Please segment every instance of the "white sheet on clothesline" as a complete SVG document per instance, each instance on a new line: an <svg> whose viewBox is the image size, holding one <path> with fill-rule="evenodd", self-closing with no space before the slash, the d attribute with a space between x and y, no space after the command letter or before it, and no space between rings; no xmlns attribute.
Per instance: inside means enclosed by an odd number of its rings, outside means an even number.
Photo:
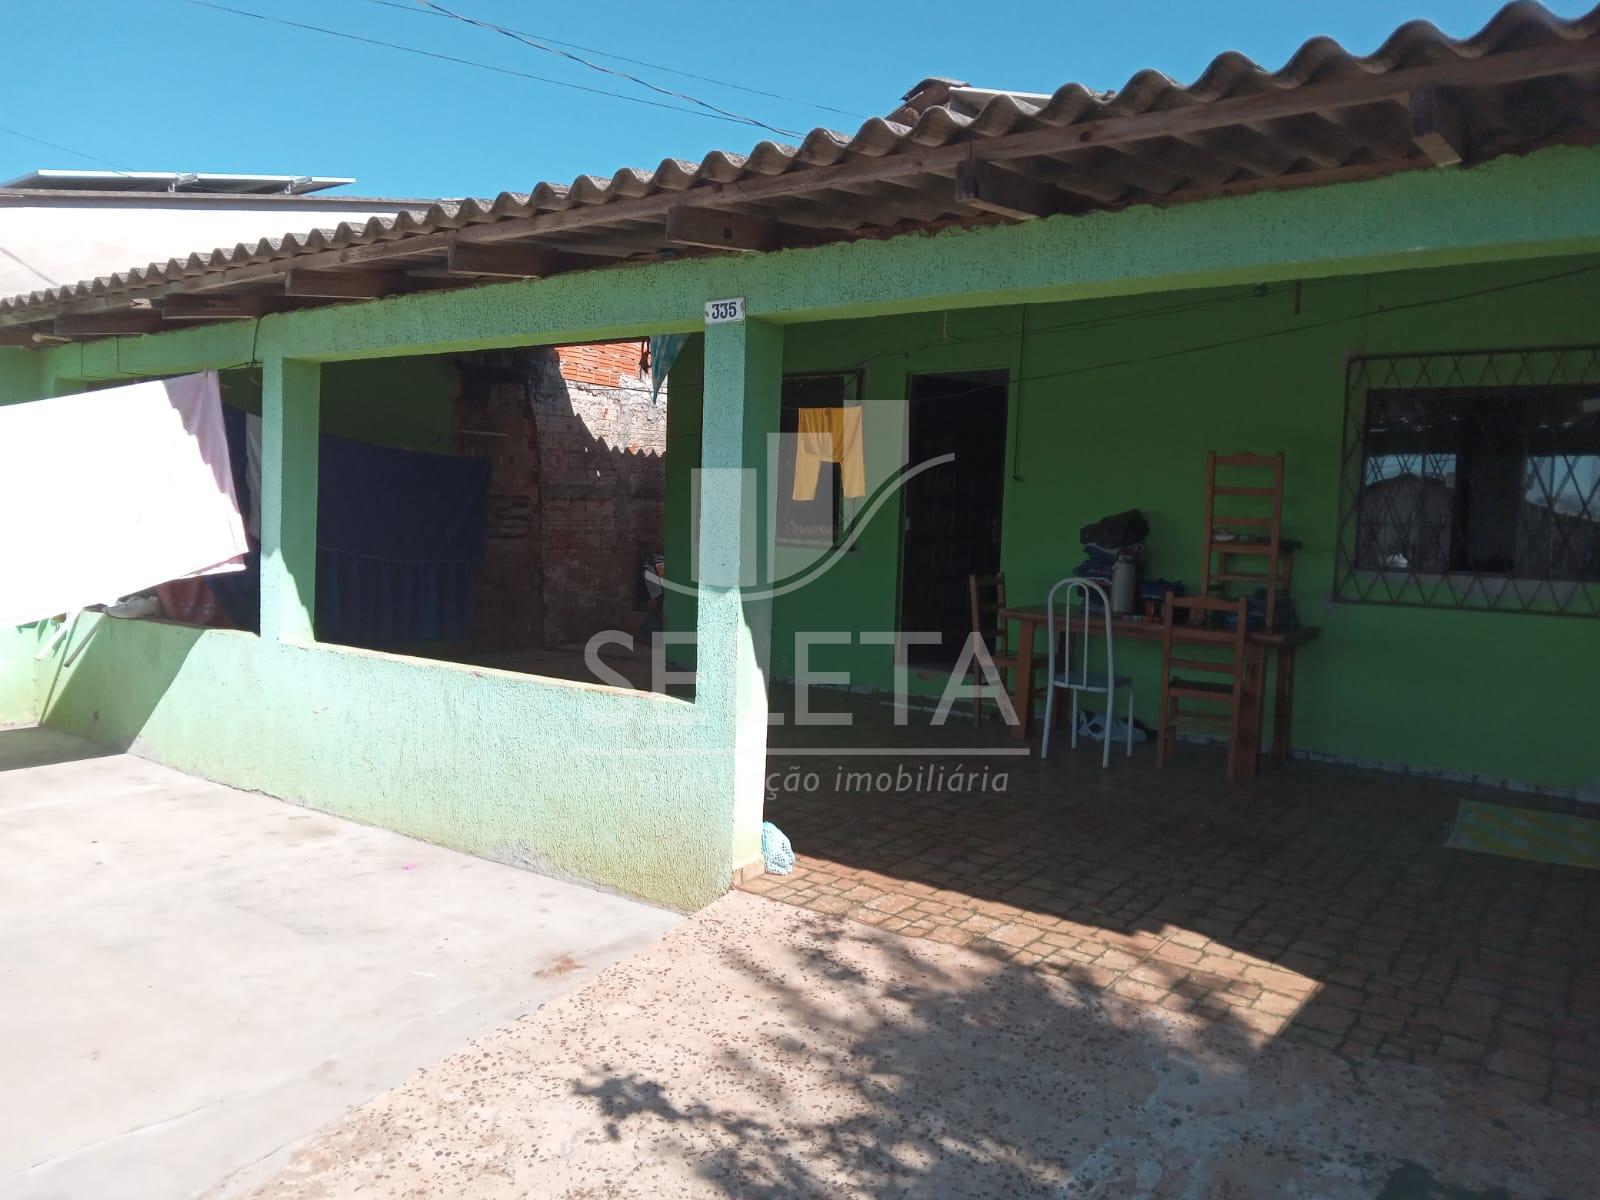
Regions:
<svg viewBox="0 0 1600 1200"><path fill-rule="evenodd" d="M0 629L118 598L177 578L240 569L247 544L232 479L216 372L206 373L0 407Z"/></svg>

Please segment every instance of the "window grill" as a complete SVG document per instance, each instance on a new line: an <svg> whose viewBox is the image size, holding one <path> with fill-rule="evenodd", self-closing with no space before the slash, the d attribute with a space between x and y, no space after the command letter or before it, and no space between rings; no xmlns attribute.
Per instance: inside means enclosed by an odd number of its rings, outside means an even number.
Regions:
<svg viewBox="0 0 1600 1200"><path fill-rule="evenodd" d="M1347 366L1341 489L1335 563L1335 596L1351 602L1589 616L1600 616L1600 345L1363 357L1352 359Z"/></svg>

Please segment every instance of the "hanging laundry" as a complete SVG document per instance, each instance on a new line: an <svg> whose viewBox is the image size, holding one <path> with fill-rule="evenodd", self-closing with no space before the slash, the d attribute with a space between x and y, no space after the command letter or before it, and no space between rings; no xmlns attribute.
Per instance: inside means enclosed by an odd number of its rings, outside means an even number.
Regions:
<svg viewBox="0 0 1600 1200"><path fill-rule="evenodd" d="M842 492L847 498L859 498L865 495L865 475L862 430L862 409L858 407L799 408L793 493L794 500L807 501L815 498L821 463L840 464Z"/></svg>
<svg viewBox="0 0 1600 1200"><path fill-rule="evenodd" d="M240 569L247 544L233 483L216 372L209 372L0 407L0 505L8 515L4 549L7 570L0 576L0 628L32 622L186 577Z"/></svg>

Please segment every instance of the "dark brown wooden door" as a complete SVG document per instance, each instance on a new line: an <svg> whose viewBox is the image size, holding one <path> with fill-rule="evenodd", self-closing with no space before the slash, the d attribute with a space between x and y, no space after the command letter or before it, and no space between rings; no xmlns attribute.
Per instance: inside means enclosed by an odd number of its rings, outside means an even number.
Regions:
<svg viewBox="0 0 1600 1200"><path fill-rule="evenodd" d="M910 647L911 661L929 663L953 662L971 629L967 576L998 571L1006 454L1007 388L1003 371L978 374L914 375L910 389L909 424L910 467L945 454L954 454L954 460L922 472L908 482L904 495L901 596L901 630L909 632L937 632L942 636L939 646Z"/></svg>

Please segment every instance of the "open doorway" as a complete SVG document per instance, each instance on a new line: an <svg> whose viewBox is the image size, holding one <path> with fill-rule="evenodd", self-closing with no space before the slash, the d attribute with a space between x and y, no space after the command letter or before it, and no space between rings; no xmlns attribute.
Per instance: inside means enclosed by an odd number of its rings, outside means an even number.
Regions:
<svg viewBox="0 0 1600 1200"><path fill-rule="evenodd" d="M653 654L663 627L660 580L665 520L666 387L655 388L647 341L633 341L328 363L321 368L314 635L318 641L537 675L649 689L658 683ZM255 628L259 604L261 371L222 371L221 399L236 492L251 540L243 572L159 588L151 609L193 623Z"/></svg>
<svg viewBox="0 0 1600 1200"><path fill-rule="evenodd" d="M478 352L455 357L458 382L453 411L457 453L489 461L487 536L484 559L474 576L475 621L468 657L475 664L587 682L615 682L618 676L643 689L652 686L652 650L662 626L661 589L654 581L663 563L667 390L654 388L648 341L639 340ZM589 642L598 637L595 653L608 670L598 676L589 662Z"/></svg>
<svg viewBox="0 0 1600 1200"><path fill-rule="evenodd" d="M910 632L938 632L939 644L909 647L910 660L926 664L954 663L971 628L967 576L997 572L999 568L1007 418L1007 374L1003 371L915 375L909 382L909 461L913 466L949 454L954 460L915 475L906 486L903 504L900 629Z"/></svg>

